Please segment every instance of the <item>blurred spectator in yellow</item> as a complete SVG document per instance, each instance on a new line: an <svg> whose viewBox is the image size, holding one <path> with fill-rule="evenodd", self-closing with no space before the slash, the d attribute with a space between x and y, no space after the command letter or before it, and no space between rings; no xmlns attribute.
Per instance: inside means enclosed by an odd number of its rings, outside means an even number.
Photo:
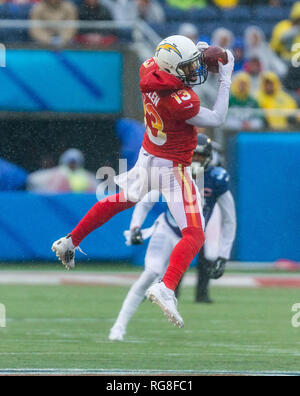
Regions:
<svg viewBox="0 0 300 396"><path fill-rule="evenodd" d="M275 27L273 31L270 45L273 50L283 59L290 60L291 58L299 49L295 51L292 50L293 44L300 42L300 2L298 1L293 5L290 16L290 20L284 20L278 23Z"/></svg>
<svg viewBox="0 0 300 396"><path fill-rule="evenodd" d="M219 46L225 49L232 49L235 39L234 34L229 30L225 28L218 28L213 32L211 40L211 45L215 46Z"/></svg>
<svg viewBox="0 0 300 396"><path fill-rule="evenodd" d="M270 47L266 40L265 35L263 31L260 27L256 26L249 26L246 30L244 34L245 52L245 58L248 59L256 58L261 62L262 70L267 71L273 71L282 78L286 75L287 71L287 66L285 62L280 59Z"/></svg>
<svg viewBox="0 0 300 396"><path fill-rule="evenodd" d="M239 5L239 0L214 0L212 1L217 7L224 8L231 8L235 7Z"/></svg>
<svg viewBox="0 0 300 396"><path fill-rule="evenodd" d="M27 185L28 190L35 192L42 193L71 192L93 192L97 189L96 176L84 169L84 157L81 151L76 149L69 149L61 155L59 162L59 166L53 168L40 170L29 175Z"/></svg>
<svg viewBox="0 0 300 396"><path fill-rule="evenodd" d="M197 28L196 25L195 25L191 23L184 23L179 26L178 34L189 38L196 44L198 41L199 33Z"/></svg>
<svg viewBox="0 0 300 396"><path fill-rule="evenodd" d="M249 74L245 72L240 72L235 74L233 78L231 89L231 94L229 102L229 106L232 107L232 106L245 107L258 108L258 101L251 96L251 80Z"/></svg>
<svg viewBox="0 0 300 396"><path fill-rule="evenodd" d="M266 113L266 119L270 128L277 129L284 129L288 127L288 117L294 113L297 108L297 104L295 100L282 89L281 83L278 77L275 73L271 72L264 72L261 76L261 82L260 89L258 93L257 98L259 106L265 110L269 110Z"/></svg>
<svg viewBox="0 0 300 396"><path fill-rule="evenodd" d="M231 89L231 94L229 102L229 107L230 107L226 123L226 126L231 129L240 129L249 130L251 129L256 130L264 127L264 119L259 112L255 111L255 110L259 109L259 105L256 99L251 96L251 80L249 74L244 72L238 72L233 79Z"/></svg>
<svg viewBox="0 0 300 396"><path fill-rule="evenodd" d="M43 0L42 2L34 5L31 11L31 20L52 21L72 21L77 20L78 17L77 10L73 3L66 0ZM50 28L46 27L36 26L30 29L30 34L33 39L41 45L45 45L57 47L62 47L71 42L76 33L76 27L70 27Z"/></svg>
<svg viewBox="0 0 300 396"><path fill-rule="evenodd" d="M79 19L85 21L109 21L113 19L112 15L109 9L103 4L101 0L82 0L79 6ZM99 29L92 28L94 29L82 29L77 36L77 41L81 43L86 45L99 46L107 46L112 44L118 41L117 37L110 31L106 29L99 31Z"/></svg>
<svg viewBox="0 0 300 396"><path fill-rule="evenodd" d="M207 0L167 0L166 3L171 6L185 10L193 8L203 8L207 6Z"/></svg>

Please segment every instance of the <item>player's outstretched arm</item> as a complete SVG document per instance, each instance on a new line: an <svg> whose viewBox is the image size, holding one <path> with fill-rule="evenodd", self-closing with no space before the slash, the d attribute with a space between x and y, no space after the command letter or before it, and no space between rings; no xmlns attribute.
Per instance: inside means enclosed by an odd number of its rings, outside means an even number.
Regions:
<svg viewBox="0 0 300 396"><path fill-rule="evenodd" d="M225 66L222 62L219 62L220 86L217 98L213 110L210 110L204 107L200 107L199 113L194 117L186 121L189 124L200 127L220 127L225 121L228 110L230 89L231 83L231 78L234 66L234 58L232 54L229 50L226 50L228 55L228 62Z"/></svg>
<svg viewBox="0 0 300 396"><path fill-rule="evenodd" d="M141 228L148 214L153 207L156 202L158 202L160 196L160 192L156 190L152 190L147 194L144 197L135 207L132 217L130 225L130 230L124 232L126 240L126 245L138 245L143 244L143 237L142 233Z"/></svg>

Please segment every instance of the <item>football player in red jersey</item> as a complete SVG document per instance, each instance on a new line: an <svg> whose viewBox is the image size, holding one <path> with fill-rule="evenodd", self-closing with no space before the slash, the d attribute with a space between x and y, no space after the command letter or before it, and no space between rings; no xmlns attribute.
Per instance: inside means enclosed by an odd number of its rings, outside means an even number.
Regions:
<svg viewBox="0 0 300 396"><path fill-rule="evenodd" d="M200 195L192 179L190 167L193 153L197 143L196 127L216 127L222 125L227 114L232 71L234 64L233 55L228 51L228 64L219 63L220 87L214 108L210 110L200 106L200 102L192 87L195 85L204 83L207 77L207 67L204 61L203 51L207 46L204 42L196 45L188 38L176 35L166 38L158 46L154 57L144 62L140 70L140 87L143 99L145 114L146 133L137 163L133 169L117 177L116 182L122 189L121 193L106 198L96 203L71 233L66 237L60 239L53 244L52 249L68 269L75 268L75 250L86 236L118 213L133 206L152 190L159 190L167 201L169 208L183 236L172 252L167 270L161 282L153 284L147 291L147 297L159 306L171 322L178 327L183 327L184 322L177 309L177 303L174 292L182 276L204 243L204 222L202 212Z"/></svg>

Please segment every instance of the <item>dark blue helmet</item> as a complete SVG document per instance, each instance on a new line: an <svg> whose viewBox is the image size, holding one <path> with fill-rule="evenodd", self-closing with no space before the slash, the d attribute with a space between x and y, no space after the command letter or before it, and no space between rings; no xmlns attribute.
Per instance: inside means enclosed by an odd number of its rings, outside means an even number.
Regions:
<svg viewBox="0 0 300 396"><path fill-rule="evenodd" d="M212 153L213 149L212 145L212 141L210 138L203 134L198 134L197 137L197 147L193 152L206 157L205 161L202 165L205 169L207 168L212 159Z"/></svg>

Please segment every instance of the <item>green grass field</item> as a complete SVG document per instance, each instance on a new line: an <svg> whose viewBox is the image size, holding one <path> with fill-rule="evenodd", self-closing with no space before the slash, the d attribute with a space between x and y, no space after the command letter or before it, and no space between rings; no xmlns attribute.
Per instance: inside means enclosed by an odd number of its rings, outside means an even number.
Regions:
<svg viewBox="0 0 300 396"><path fill-rule="evenodd" d="M121 287L69 286L0 286L0 303L5 304L7 311L7 328L0 328L0 369L55 369L114 370L177 370L181 372L187 370L196 371L232 371L236 372L253 371L263 372L267 371L300 372L300 328L293 328L291 324L292 313L291 308L296 302L300 302L299 289L240 289L214 288L212 292L216 304L208 306L193 304L193 288L183 288L179 309L185 321L185 327L181 329L174 328L168 323L158 307L145 301L129 325L126 342L108 342L108 333L129 288Z"/></svg>

